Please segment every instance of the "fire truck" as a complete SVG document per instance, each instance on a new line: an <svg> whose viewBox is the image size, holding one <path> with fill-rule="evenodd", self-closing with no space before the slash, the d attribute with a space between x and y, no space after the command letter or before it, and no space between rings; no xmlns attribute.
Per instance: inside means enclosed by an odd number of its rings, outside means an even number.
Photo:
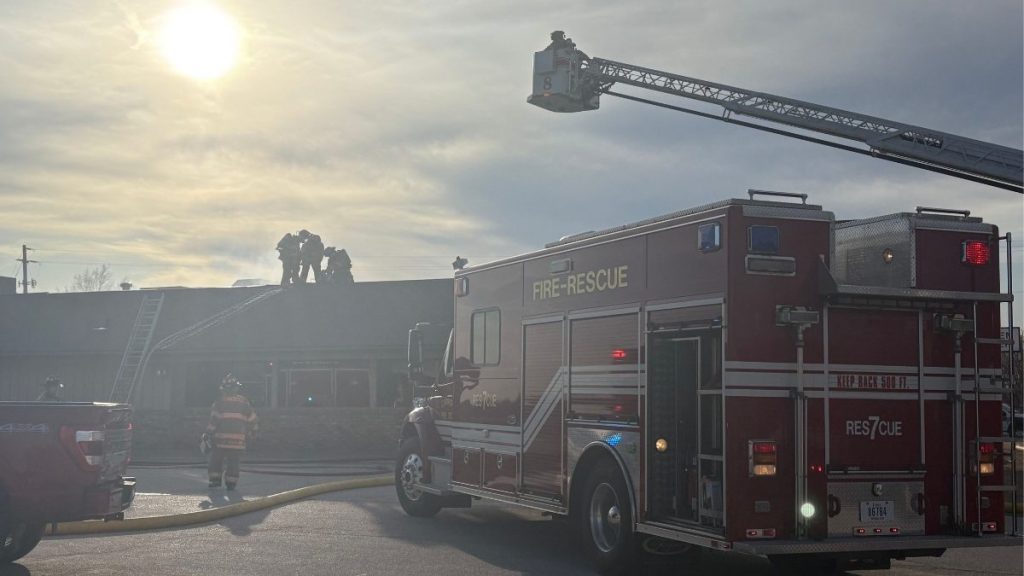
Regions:
<svg viewBox="0 0 1024 576"><path fill-rule="evenodd" d="M1020 545L1015 513L1008 524L1003 509L1015 502L1015 478L1004 462L1003 397L1013 389L1001 378L1001 309L1012 301L1012 285L1001 291L999 256L1004 241L1009 268L1011 236L965 211L928 208L845 222L800 194L750 190L747 198L725 200L615 228L564 237L535 252L455 271L454 318L443 353L431 354L438 327L419 325L409 333L409 377L415 385L414 407L403 423L395 472L397 497L408 515L428 516L484 498L568 517L590 562L605 575L629 572L641 542L654 538L725 551L761 555L790 566L884 568L895 558L941 554L947 548ZM548 48L535 54L534 104L560 112L594 109L615 82L720 103L730 112L859 141L874 156L1012 189L1021 185L1021 152L921 128L585 56L558 32Z"/></svg>

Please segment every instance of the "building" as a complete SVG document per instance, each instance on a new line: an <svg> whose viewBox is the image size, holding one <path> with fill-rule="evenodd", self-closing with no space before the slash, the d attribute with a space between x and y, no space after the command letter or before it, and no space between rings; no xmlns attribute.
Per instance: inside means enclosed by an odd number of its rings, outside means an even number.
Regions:
<svg viewBox="0 0 1024 576"><path fill-rule="evenodd" d="M46 376L55 375L65 382L64 398L76 401L108 401L121 365L130 363L129 340L136 338L130 349L146 362L130 399L138 410L178 410L209 407L226 372L238 376L255 405L267 408L316 407L391 407L395 401L405 374L407 330L417 322L447 323L452 316L452 284L450 279L383 282L363 282L340 287L311 284L284 289L271 286L228 288L186 288L58 294L0 295L0 400L35 399Z"/></svg>

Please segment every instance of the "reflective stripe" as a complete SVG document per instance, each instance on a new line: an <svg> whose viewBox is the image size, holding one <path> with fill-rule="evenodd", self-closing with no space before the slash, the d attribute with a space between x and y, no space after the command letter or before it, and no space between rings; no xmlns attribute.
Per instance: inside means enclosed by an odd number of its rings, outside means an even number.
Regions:
<svg viewBox="0 0 1024 576"><path fill-rule="evenodd" d="M245 422L252 420L252 416L247 417L243 414L239 413L228 412L221 415L221 419L226 420L237 420Z"/></svg>

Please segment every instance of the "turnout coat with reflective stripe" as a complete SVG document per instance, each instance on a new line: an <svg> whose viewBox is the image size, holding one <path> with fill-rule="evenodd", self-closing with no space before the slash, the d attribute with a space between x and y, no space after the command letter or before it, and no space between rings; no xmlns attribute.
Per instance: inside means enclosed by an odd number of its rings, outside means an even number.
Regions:
<svg viewBox="0 0 1024 576"><path fill-rule="evenodd" d="M210 420L206 431L213 435L214 446L218 448L242 450L246 449L246 439L248 434L256 433L257 427L257 416L248 399L238 394L223 397L217 400L212 406Z"/></svg>

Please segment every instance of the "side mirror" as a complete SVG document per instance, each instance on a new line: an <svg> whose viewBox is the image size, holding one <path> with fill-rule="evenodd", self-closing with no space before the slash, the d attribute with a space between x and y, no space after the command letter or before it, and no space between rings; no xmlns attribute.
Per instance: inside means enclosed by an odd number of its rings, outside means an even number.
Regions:
<svg viewBox="0 0 1024 576"><path fill-rule="evenodd" d="M415 383L421 377L423 370L423 336L422 331L418 328L409 329L408 336L408 347L407 356L409 381Z"/></svg>

